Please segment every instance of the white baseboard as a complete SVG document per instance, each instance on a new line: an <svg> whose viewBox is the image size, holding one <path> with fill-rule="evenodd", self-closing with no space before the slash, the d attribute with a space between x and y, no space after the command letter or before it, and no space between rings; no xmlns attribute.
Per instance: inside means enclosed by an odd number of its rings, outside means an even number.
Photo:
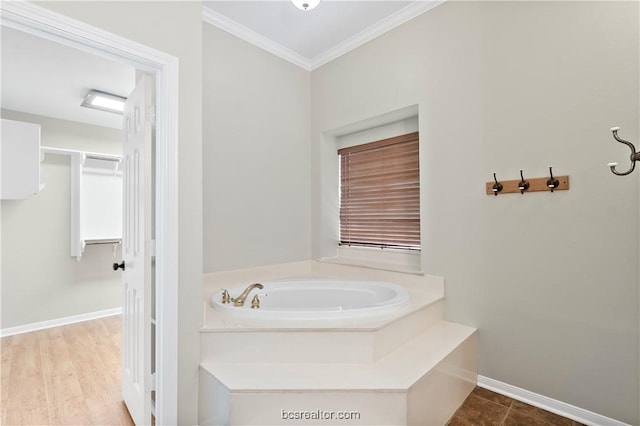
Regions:
<svg viewBox="0 0 640 426"><path fill-rule="evenodd" d="M122 307L117 308L114 308L67 317L51 320L2 329L0 331L0 337L4 337L19 334L55 327L81 322L106 317L122 314Z"/></svg>
<svg viewBox="0 0 640 426"><path fill-rule="evenodd" d="M486 377L478 375L478 386L512 398L517 400L590 426L629 426L628 424L601 415L554 399Z"/></svg>

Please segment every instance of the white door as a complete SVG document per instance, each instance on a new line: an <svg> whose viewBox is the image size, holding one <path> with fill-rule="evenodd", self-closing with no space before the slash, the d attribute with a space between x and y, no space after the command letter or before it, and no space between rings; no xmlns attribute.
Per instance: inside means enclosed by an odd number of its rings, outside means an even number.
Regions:
<svg viewBox="0 0 640 426"><path fill-rule="evenodd" d="M122 346L122 395L135 424L139 426L151 424L152 406L151 392L153 388L152 369L152 288L153 222L152 188L153 86L152 77L144 75L138 81L136 87L126 102L124 111L123 186L123 236L122 241L123 269L122 273L123 283Z"/></svg>

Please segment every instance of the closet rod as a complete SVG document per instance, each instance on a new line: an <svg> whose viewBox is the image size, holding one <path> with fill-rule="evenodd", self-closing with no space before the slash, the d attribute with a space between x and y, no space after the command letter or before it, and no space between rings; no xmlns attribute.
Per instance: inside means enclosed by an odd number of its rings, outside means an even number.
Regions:
<svg viewBox="0 0 640 426"><path fill-rule="evenodd" d="M119 244L121 243L121 239L96 239L94 240L85 240L84 243L86 245L91 245L110 244Z"/></svg>
<svg viewBox="0 0 640 426"><path fill-rule="evenodd" d="M85 158L89 159L104 160L106 161L121 162L123 158L119 157L109 156L101 154L91 154L85 153Z"/></svg>

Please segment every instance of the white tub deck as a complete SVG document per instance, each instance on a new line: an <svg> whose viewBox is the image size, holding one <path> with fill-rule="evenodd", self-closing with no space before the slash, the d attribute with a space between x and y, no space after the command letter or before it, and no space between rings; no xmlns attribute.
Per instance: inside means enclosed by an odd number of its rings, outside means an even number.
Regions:
<svg viewBox="0 0 640 426"><path fill-rule="evenodd" d="M357 425L444 425L475 386L477 378L475 328L443 321L444 301L444 283L441 277L397 275L355 268L320 265L312 263L309 276L318 276L317 272L328 272L326 276L337 279L388 281L402 285L410 295L409 304L394 311L366 318L297 319L251 318L226 314L212 307L209 299L221 289L267 278L278 279L286 277L285 270L274 268L271 276L265 277L266 270L219 273L212 277L204 296L204 323L201 330L200 407L199 423L203 425L239 425L292 424L291 419L283 418L283 412L348 411L357 412L359 417L329 423ZM294 424L327 424L326 420L298 420Z"/></svg>

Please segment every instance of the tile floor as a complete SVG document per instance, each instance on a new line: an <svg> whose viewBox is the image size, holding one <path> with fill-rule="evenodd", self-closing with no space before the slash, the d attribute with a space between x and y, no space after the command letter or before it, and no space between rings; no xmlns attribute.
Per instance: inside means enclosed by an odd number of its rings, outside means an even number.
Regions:
<svg viewBox="0 0 640 426"><path fill-rule="evenodd" d="M476 387L448 423L448 426L583 426L582 424L555 414L482 388Z"/></svg>

